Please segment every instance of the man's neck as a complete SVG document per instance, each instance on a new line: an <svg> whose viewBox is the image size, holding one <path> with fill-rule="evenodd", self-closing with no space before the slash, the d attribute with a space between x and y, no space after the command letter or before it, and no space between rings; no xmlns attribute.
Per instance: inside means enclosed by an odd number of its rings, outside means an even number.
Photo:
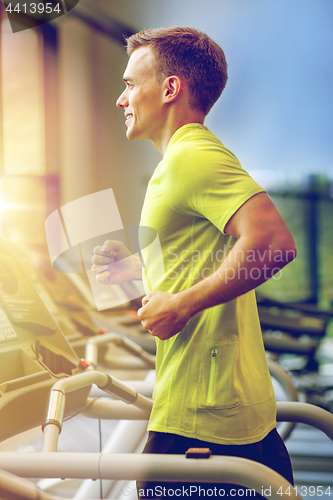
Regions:
<svg viewBox="0 0 333 500"><path fill-rule="evenodd" d="M167 119L164 127L160 136L153 141L155 147L163 156L165 152L169 142L171 138L175 132L186 124L195 123L203 124L205 117L203 113L195 110L188 110L188 112L183 114L177 113L177 110L174 112L171 111Z"/></svg>

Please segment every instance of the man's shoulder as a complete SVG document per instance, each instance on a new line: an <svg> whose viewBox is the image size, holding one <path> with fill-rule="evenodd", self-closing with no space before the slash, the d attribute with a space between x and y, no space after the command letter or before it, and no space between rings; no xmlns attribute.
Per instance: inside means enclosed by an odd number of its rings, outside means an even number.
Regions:
<svg viewBox="0 0 333 500"><path fill-rule="evenodd" d="M196 165L201 165L205 164L207 169L211 165L214 172L216 169L220 170L224 166L240 168L240 164L236 156L205 126L198 124L189 125L181 128L175 133L170 142L164 157L165 164L167 168L186 169L187 166L192 169Z"/></svg>
<svg viewBox="0 0 333 500"><path fill-rule="evenodd" d="M205 125L198 123L189 123L184 125L177 130L175 132L171 138L169 143L168 148L169 149L176 147L192 147L196 145L200 145L206 143L214 144L223 148L224 147L222 143Z"/></svg>

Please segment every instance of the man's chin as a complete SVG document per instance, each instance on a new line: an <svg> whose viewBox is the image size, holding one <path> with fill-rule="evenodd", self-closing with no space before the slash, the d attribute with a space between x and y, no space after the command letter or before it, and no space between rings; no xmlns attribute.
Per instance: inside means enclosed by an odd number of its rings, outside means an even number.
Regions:
<svg viewBox="0 0 333 500"><path fill-rule="evenodd" d="M127 128L126 135L126 137L130 140L132 140L133 135L134 135L132 130L129 128Z"/></svg>
<svg viewBox="0 0 333 500"><path fill-rule="evenodd" d="M135 134L133 130L128 129L126 133L126 137L130 140L138 140L140 139L139 135Z"/></svg>

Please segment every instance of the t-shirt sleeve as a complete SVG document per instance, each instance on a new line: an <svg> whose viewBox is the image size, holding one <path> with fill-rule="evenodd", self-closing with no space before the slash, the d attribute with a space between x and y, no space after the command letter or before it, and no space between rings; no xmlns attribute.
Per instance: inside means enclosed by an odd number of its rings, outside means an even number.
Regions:
<svg viewBox="0 0 333 500"><path fill-rule="evenodd" d="M163 190L166 201L176 211L182 214L200 217L208 219L223 233L226 224L238 209L249 199L256 194L264 191L241 166L236 157L227 148L215 147L203 149L196 149L190 148L186 145L180 145L173 148L171 153L167 159L168 163L166 178L163 183Z"/></svg>

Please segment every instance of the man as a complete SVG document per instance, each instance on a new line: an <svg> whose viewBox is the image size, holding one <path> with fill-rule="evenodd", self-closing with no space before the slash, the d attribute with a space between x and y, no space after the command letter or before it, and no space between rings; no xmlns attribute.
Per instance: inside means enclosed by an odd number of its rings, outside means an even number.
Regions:
<svg viewBox="0 0 333 500"><path fill-rule="evenodd" d="M160 271L158 256L147 247L142 253L144 261L143 280L147 293L138 312L142 325L156 337L157 347L156 380L153 408L148 428L149 436L144 453L184 453L189 447L208 446L214 454L240 456L261 462L277 471L292 482L292 474L288 455L276 430L276 404L267 365L255 300L254 289L277 272L296 256L294 241L279 214L263 189L255 183L241 167L237 159L204 125L205 117L224 89L227 79L227 67L222 49L205 34L189 28L164 28L139 32L127 40L129 61L124 74L125 90L118 99L117 106L125 111L128 140L151 139L163 156L150 181L143 207L140 225L155 229L160 239L164 263L164 273ZM99 281L108 284L141 278L142 266L140 258L131 255L122 243L107 241L102 248L97 246L93 260L93 269ZM156 489L148 493L147 484L138 485L139 496L146 498L156 498Z"/></svg>

